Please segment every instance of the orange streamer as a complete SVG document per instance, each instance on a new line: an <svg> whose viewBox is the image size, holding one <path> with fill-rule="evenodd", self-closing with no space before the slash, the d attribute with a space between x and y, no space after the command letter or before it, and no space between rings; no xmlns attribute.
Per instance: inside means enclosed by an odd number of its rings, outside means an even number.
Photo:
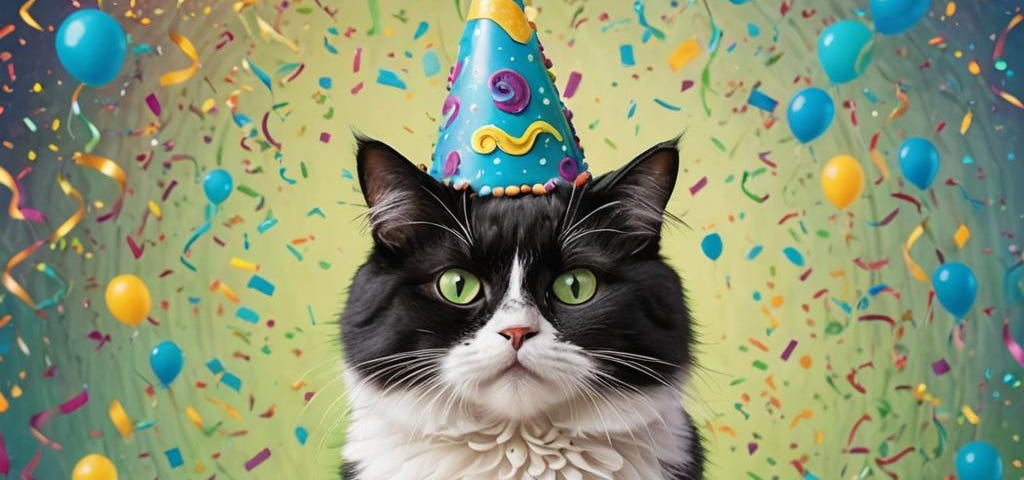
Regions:
<svg viewBox="0 0 1024 480"><path fill-rule="evenodd" d="M910 250L923 233L926 222L917 226L912 232L908 238L902 250L903 257L911 274L918 280L929 284L929 280L924 272L913 260L910 255Z"/></svg>
<svg viewBox="0 0 1024 480"><path fill-rule="evenodd" d="M119 187L119 194L112 207L111 211L98 217L97 221L102 222L112 218L118 215L126 192L126 172L112 160L106 157L90 154L80 154L74 156L74 160L75 164L90 168L111 179L117 183Z"/></svg>
<svg viewBox="0 0 1024 480"><path fill-rule="evenodd" d="M194 76L199 71L199 59L198 54L195 48L188 38L176 32L170 32L169 36L172 42L176 44L183 53L191 60L192 64L188 67L163 74L159 78L159 83L161 87L173 85L185 82Z"/></svg>

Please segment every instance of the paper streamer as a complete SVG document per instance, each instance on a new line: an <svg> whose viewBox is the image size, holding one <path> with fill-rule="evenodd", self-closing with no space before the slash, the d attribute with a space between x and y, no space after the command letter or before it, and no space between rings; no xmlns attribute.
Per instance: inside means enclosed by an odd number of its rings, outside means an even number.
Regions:
<svg viewBox="0 0 1024 480"><path fill-rule="evenodd" d="M189 251L193 244L203 235L209 231L212 227L211 219L217 212L217 205L210 203L207 207L205 220L187 240L180 257L180 261L185 267L189 268L193 272L197 271L196 267L185 258L185 254Z"/></svg>
<svg viewBox="0 0 1024 480"><path fill-rule="evenodd" d="M179 70L175 70L164 74L159 77L159 83L161 87L173 85L182 83L192 78L199 71L199 58L195 48L188 38L176 32L170 32L169 37L192 62L190 66Z"/></svg>
<svg viewBox="0 0 1024 480"><path fill-rule="evenodd" d="M1016 342L1011 333L1008 319L1004 320L1003 333L1003 340L1006 347L1010 354L1020 366L1024 367L1024 348L1020 344Z"/></svg>
<svg viewBox="0 0 1024 480"><path fill-rule="evenodd" d="M12 193L12 197L8 208L8 212L11 218L19 220L24 220L36 223L42 222L45 219L41 212L33 209L23 208L20 206L21 200L21 189L12 175L4 168L0 166L0 184L10 189Z"/></svg>
<svg viewBox="0 0 1024 480"><path fill-rule="evenodd" d="M109 178L118 184L119 188L119 193L111 209L111 211L98 217L96 222L101 223L116 217L120 214L123 201L126 191L126 173L112 160L103 156L88 154L81 154L74 157L75 164L90 168Z"/></svg>
<svg viewBox="0 0 1024 480"><path fill-rule="evenodd" d="M37 265L37 270L58 283L59 287L55 293L49 297L44 299L37 304L38 309L43 309L57 305L67 295L68 289L68 285L64 277L48 264L42 263Z"/></svg>
<svg viewBox="0 0 1024 480"><path fill-rule="evenodd" d="M924 272L913 260L910 255L910 250L923 233L926 223L922 223L915 228L907 239L902 250L903 257L912 276L918 280L925 283L929 283L929 280Z"/></svg>
<svg viewBox="0 0 1024 480"><path fill-rule="evenodd" d="M84 153L90 153L98 144L102 136L98 128L89 120L87 116L82 113L80 105L78 101L79 96L85 85L86 84L80 84L73 93L71 99L71 110L68 117L67 126L68 133L73 139L76 138L71 128L71 123L70 119L71 115L75 116L86 126L90 133L91 137L83 148Z"/></svg>
<svg viewBox="0 0 1024 480"><path fill-rule="evenodd" d="M19 9L19 13L24 22L35 29L40 31L44 31L44 30L37 21L33 18L29 12L29 11L37 0L27 0Z"/></svg>

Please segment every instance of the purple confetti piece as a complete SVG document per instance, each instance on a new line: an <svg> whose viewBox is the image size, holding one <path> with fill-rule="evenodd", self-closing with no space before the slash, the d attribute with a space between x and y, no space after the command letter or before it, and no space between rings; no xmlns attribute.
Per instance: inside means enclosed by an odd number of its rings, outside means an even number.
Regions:
<svg viewBox="0 0 1024 480"><path fill-rule="evenodd" d="M578 71L574 71L570 73L566 86L564 90L564 98L572 98L576 92L577 89L582 78L582 76Z"/></svg>
<svg viewBox="0 0 1024 480"><path fill-rule="evenodd" d="M245 467L246 471L251 471L262 463L271 456L270 448L264 448L252 458L245 462Z"/></svg>
<svg viewBox="0 0 1024 480"><path fill-rule="evenodd" d="M787 346L781 354L780 358L785 361L788 361L792 353L795 349L798 343L795 339L789 341Z"/></svg>
<svg viewBox="0 0 1024 480"><path fill-rule="evenodd" d="M949 372L951 368L946 359L942 358L932 364L932 368L933 372L936 376L941 376Z"/></svg>

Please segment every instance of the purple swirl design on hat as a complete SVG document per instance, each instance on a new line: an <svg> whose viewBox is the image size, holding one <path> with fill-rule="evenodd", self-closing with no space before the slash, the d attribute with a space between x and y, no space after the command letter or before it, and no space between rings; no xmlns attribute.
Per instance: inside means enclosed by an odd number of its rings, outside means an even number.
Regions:
<svg viewBox="0 0 1024 480"><path fill-rule="evenodd" d="M578 168L576 160L572 157L566 156L559 162L559 175L565 180L570 182L574 181L578 173Z"/></svg>
<svg viewBox="0 0 1024 480"><path fill-rule="evenodd" d="M530 90L529 85L524 77L515 71L508 69L502 69L497 71L490 77L489 84L489 88L495 105L503 112L517 114L525 110L530 100Z"/></svg>
<svg viewBox="0 0 1024 480"><path fill-rule="evenodd" d="M448 95L443 103L442 114L446 119L443 128L446 129L453 123L459 112L460 108L460 102L457 96L452 95Z"/></svg>
<svg viewBox="0 0 1024 480"><path fill-rule="evenodd" d="M452 176L456 174L461 162L460 154L456 151L453 151L448 154L444 163L444 167L443 172L444 177L448 177Z"/></svg>

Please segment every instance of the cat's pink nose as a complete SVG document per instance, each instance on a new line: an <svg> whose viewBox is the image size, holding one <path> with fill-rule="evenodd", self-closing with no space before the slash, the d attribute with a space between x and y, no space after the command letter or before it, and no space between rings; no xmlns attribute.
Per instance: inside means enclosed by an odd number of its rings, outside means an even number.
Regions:
<svg viewBox="0 0 1024 480"><path fill-rule="evenodd" d="M518 351L526 340L536 335L538 330L530 327L514 327L512 328L507 328L499 332L499 335L511 341L513 349Z"/></svg>

